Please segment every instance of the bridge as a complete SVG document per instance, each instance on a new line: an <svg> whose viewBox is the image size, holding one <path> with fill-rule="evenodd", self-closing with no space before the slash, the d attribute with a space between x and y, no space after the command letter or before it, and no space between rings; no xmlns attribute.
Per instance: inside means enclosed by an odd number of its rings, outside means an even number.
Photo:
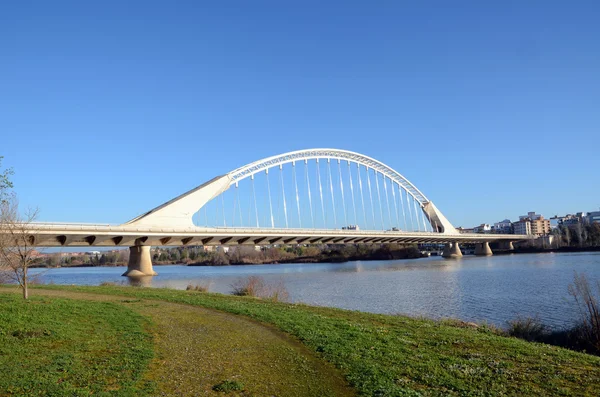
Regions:
<svg viewBox="0 0 600 397"><path fill-rule="evenodd" d="M420 190L401 174L379 161L359 153L334 149L312 149L291 152L253 162L209 181L121 225L52 223L33 223L28 226L31 243L41 247L102 247L130 246L130 257L126 276L156 275L153 269L150 252L150 246L229 245L325 244L445 243L444 257L457 258L462 256L459 243L475 243L477 255L493 255L488 243L497 242L505 249L512 249L512 242L533 238L527 235L487 234L460 234L436 206Z"/></svg>

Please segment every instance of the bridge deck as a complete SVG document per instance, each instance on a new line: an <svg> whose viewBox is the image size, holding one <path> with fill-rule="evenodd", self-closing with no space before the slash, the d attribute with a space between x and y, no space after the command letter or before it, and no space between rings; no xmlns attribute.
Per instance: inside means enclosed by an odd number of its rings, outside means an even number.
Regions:
<svg viewBox="0 0 600 397"><path fill-rule="evenodd" d="M198 245L258 245L281 244L352 244L363 243L368 244L391 243L443 243L450 242L471 243L501 241L512 241L532 239L531 235L495 234L447 234L427 232L384 231L366 230L302 229L248 228L209 228L201 227L178 229L147 227L136 227L127 225L65 224L53 224L35 223L28 226L35 239L34 244L41 247L53 247L68 246L75 247L104 246L108 247L142 245L165 246Z"/></svg>

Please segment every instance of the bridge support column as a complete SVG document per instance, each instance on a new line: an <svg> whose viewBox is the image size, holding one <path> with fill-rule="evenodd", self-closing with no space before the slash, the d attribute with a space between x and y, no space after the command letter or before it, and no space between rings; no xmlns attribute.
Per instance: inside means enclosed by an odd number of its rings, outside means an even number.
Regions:
<svg viewBox="0 0 600 397"><path fill-rule="evenodd" d="M489 245L489 242L482 242L484 243L480 243L476 244L475 253L475 255L480 256L489 256L493 255L493 253Z"/></svg>
<svg viewBox="0 0 600 397"><path fill-rule="evenodd" d="M499 244L499 249L508 251L512 251L514 250L514 246L512 241L501 241L497 244Z"/></svg>
<svg viewBox="0 0 600 397"><path fill-rule="evenodd" d="M151 257L150 252L150 246L131 246L130 249L130 253L128 265L128 269L122 276L136 277L147 276L153 276L158 274L153 270Z"/></svg>
<svg viewBox="0 0 600 397"><path fill-rule="evenodd" d="M442 257L447 258L459 258L463 256L459 246L458 242L453 242L455 243L447 243L445 247L443 252Z"/></svg>

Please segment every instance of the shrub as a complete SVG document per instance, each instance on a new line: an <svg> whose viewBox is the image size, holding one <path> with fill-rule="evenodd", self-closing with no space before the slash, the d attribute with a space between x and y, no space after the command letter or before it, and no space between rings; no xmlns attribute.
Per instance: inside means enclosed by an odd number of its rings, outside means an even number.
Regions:
<svg viewBox="0 0 600 397"><path fill-rule="evenodd" d="M574 299L577 305L579 313L579 320L570 329L556 330L551 330L540 322L538 318L519 318L509 322L508 335L531 341L540 342L563 347L574 350L587 352L593 354L600 355L600 280L596 285L599 296L594 295L594 290L584 274L579 274L575 271L574 282L568 286L569 293Z"/></svg>
<svg viewBox="0 0 600 397"><path fill-rule="evenodd" d="M575 300L578 306L580 321L578 327L585 340L589 345L589 347L597 353L600 352L600 280L596 280L596 287L598 296L595 295L593 288L585 275L575 272L574 277L574 283L569 285L569 293Z"/></svg>
<svg viewBox="0 0 600 397"><path fill-rule="evenodd" d="M225 380L216 385L211 388L215 391L222 392L241 391L244 390L244 386L241 382L234 380Z"/></svg>
<svg viewBox="0 0 600 397"><path fill-rule="evenodd" d="M265 283L263 277L254 276L250 276L245 279L241 279L232 284L232 294L238 296L248 296L259 297L265 289Z"/></svg>
<svg viewBox="0 0 600 397"><path fill-rule="evenodd" d="M545 340L548 334L547 327L541 323L538 317L519 317L509 322L509 327L507 331L508 335L529 341L535 341L540 342Z"/></svg>
<svg viewBox="0 0 600 397"><path fill-rule="evenodd" d="M189 283L186 287L186 291L208 292L210 287L210 282L204 282L200 284L195 284Z"/></svg>
<svg viewBox="0 0 600 397"><path fill-rule="evenodd" d="M250 276L245 279L240 279L231 285L233 295L242 296L250 296L267 299L274 301L287 301L289 294L286 289L283 280L279 280L276 284L267 284L263 278L258 276Z"/></svg>

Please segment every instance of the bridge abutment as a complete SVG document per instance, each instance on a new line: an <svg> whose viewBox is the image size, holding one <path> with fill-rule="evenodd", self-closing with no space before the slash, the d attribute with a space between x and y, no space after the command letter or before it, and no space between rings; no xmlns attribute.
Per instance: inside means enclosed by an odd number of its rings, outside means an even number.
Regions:
<svg viewBox="0 0 600 397"><path fill-rule="evenodd" d="M455 243L447 243L443 250L442 257L447 258L461 258L463 255L460 249L458 242L453 242Z"/></svg>
<svg viewBox="0 0 600 397"><path fill-rule="evenodd" d="M480 243L476 244L475 253L475 255L480 256L489 256L493 255L493 253L490 247L489 242L482 242L484 243Z"/></svg>
<svg viewBox="0 0 600 397"><path fill-rule="evenodd" d="M157 275L153 268L150 251L151 246L130 246L130 254L128 264L128 269L122 276L134 277L151 276Z"/></svg>

